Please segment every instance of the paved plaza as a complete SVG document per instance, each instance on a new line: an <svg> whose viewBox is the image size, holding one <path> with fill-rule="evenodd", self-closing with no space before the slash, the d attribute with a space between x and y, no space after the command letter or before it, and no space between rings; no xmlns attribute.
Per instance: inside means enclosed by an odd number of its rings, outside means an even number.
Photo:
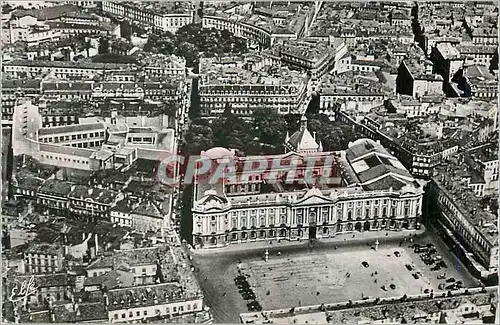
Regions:
<svg viewBox="0 0 500 325"><path fill-rule="evenodd" d="M384 297L401 296L405 294L417 294L426 289L438 291L439 282L436 275L440 272L431 272L417 265L413 251L400 247L383 248L376 251L368 247L363 250L338 252L338 251L314 253L281 257L273 256L267 262L263 260L255 260L243 263L244 273L249 275L249 282L254 288L257 297L265 309L276 309L291 306L308 305L346 301L350 299L356 300L365 297ZM414 265L415 271L410 271L404 266L407 264ZM421 276L417 280L412 276L416 272L420 272ZM395 256L394 251L400 252L400 257ZM363 267L362 262L367 262L368 267ZM382 290L382 286L386 286L386 290Z"/></svg>
<svg viewBox="0 0 500 325"><path fill-rule="evenodd" d="M431 230L414 240L419 244L433 243L449 267L438 271L430 271L431 266L425 265L417 254L409 247L410 243L406 242L400 247L400 239L395 238L390 240L381 237L379 251L374 251L371 247L372 240L366 243L360 242L339 241L337 250L334 243L316 242L313 246L308 245L270 248L269 261L263 261L264 249L246 251L200 255L195 257L194 263L197 268L196 273L206 297L206 301L212 310L216 322L238 322L240 313L248 312L246 304L233 281L238 274L238 265L244 268L243 273L249 275L248 281L254 288L257 299L264 309L276 309L325 303L362 299L362 297L384 297L401 296L407 293L418 293L426 289L438 291L438 285L446 281L437 279L438 275L446 272L446 277L452 277L463 282L465 286L477 286L478 282L469 273L465 268L448 250L440 238ZM408 271L404 264L412 264L416 270ZM421 272L418 280L411 275L416 272ZM370 267L361 266L363 261L367 261ZM394 251L400 252L400 257L395 256ZM390 288L391 283L395 285L395 289ZM381 289L385 284L387 291ZM281 257L276 253L281 251Z"/></svg>

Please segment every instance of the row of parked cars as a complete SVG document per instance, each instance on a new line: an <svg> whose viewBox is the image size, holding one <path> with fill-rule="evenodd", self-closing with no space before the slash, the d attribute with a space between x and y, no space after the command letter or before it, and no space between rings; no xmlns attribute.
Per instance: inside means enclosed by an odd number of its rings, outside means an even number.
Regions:
<svg viewBox="0 0 500 325"><path fill-rule="evenodd" d="M239 290L239 292L242 296L242 298L248 302L247 307L250 312L257 311L262 311L262 308L260 304L255 300L256 298L255 294L252 289L245 276L244 275L240 275L234 279L235 283Z"/></svg>
<svg viewBox="0 0 500 325"><path fill-rule="evenodd" d="M430 244L424 245L414 244L410 247L413 248L415 253L420 253L421 260L427 265L432 265L431 270L433 271L437 271L443 268L447 268L447 264L443 260L442 256L438 255L435 246L429 243Z"/></svg>
<svg viewBox="0 0 500 325"><path fill-rule="evenodd" d="M442 280L446 279L445 282L446 283L441 283L438 288L441 290L445 289L448 290L455 290L463 288L463 283L464 282L455 280L456 279L452 277L446 278L446 273L444 273L437 276L437 279Z"/></svg>
<svg viewBox="0 0 500 325"><path fill-rule="evenodd" d="M434 245L429 243L425 245L414 244L410 247L414 249L414 252L419 253L422 260L426 265L432 265L431 271L437 271L441 269L447 269L448 267L446 263L443 260L442 256L437 255L437 251ZM444 283L439 284L438 289L441 290L455 290L463 288L463 284L462 281L457 281L451 277L446 279L446 272L437 276L437 280L442 280L447 279ZM419 274L412 275L417 279Z"/></svg>

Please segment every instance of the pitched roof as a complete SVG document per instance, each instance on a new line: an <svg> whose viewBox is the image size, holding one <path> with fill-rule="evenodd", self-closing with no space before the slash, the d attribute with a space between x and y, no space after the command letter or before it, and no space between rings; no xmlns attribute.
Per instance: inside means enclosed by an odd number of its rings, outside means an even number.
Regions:
<svg viewBox="0 0 500 325"><path fill-rule="evenodd" d="M304 115L301 120L302 124L300 130L296 132L289 138L288 143L290 145L294 148L295 151L308 150L318 150L319 145L311 134L307 128L307 119Z"/></svg>

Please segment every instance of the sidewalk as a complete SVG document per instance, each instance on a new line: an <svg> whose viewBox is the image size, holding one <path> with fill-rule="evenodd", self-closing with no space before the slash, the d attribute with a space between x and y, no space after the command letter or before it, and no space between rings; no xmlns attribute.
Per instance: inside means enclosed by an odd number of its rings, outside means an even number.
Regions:
<svg viewBox="0 0 500 325"><path fill-rule="evenodd" d="M420 230L415 230L387 231L384 230L378 231L354 232L339 234L329 238L324 238L316 240L317 243L323 243L328 244L332 243L351 244L358 244L372 241L374 244L377 239L382 245L385 241L389 240L393 241L399 239L407 238L411 236L421 236L426 230L423 225ZM279 243L277 239L267 239L265 240L252 242L232 244L225 247L211 248L194 250L190 249L191 254L194 256L202 256L214 254L218 254L244 252L266 249L297 246L304 246L308 245L310 241L306 239L300 241L296 240L291 241L283 238Z"/></svg>

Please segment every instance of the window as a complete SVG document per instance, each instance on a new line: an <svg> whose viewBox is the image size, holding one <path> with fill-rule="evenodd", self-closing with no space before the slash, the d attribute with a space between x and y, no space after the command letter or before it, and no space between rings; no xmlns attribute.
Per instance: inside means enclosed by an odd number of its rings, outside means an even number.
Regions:
<svg viewBox="0 0 500 325"><path fill-rule="evenodd" d="M136 314L137 317L141 316L140 315L140 311L137 311Z"/></svg>
<svg viewBox="0 0 500 325"><path fill-rule="evenodd" d="M118 314L114 314L114 319L118 319Z"/></svg>
<svg viewBox="0 0 500 325"><path fill-rule="evenodd" d="M147 310L144 310L143 315L146 316L147 316Z"/></svg>
<svg viewBox="0 0 500 325"><path fill-rule="evenodd" d="M129 312L129 316L130 318L133 317L133 312Z"/></svg>
<svg viewBox="0 0 500 325"><path fill-rule="evenodd" d="M125 318L127 316L123 313L121 316L121 318Z"/></svg>

